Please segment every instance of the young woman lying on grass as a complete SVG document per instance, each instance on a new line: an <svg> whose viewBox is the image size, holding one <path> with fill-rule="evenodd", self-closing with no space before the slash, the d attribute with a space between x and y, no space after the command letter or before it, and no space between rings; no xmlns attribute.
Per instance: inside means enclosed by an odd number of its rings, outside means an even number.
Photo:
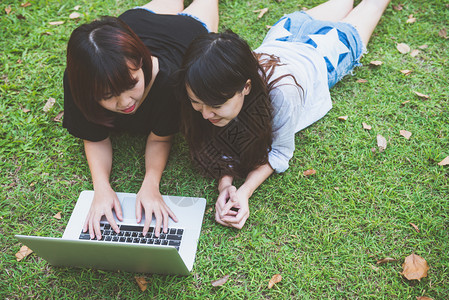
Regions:
<svg viewBox="0 0 449 300"><path fill-rule="evenodd" d="M284 16L270 29L261 46L252 52L247 43L232 33L209 34L195 39L186 52L181 70L180 88L182 100L182 130L188 143L192 157L197 165L207 174L219 179L215 218L220 224L241 229L249 216L248 200L258 186L274 172L285 172L295 149L294 134L322 118L331 108L330 88L357 65L375 27L390 0L364 0L354 8L352 0L331 0L305 12L297 12ZM235 177L247 178L238 189L232 184Z"/></svg>
<svg viewBox="0 0 449 300"><path fill-rule="evenodd" d="M172 136L179 128L180 110L173 93L173 73L179 69L185 49L194 38L209 31L216 31L218 24L218 0L196 0L184 10L183 0L154 0L143 6L129 10L117 18L107 17L81 26L74 30L68 43L67 54L67 67L64 76L64 119L63 126L73 135L84 140L84 147L92 178L94 189L94 198L83 231L89 230L91 238L101 239L99 219L104 215L117 233L119 230L112 213L113 208L118 219L122 221L122 213L119 201L109 182L109 178L112 166L112 149L109 133L113 130L121 130L148 135L145 153L145 161L146 173L141 187L137 194L136 209L137 222L141 221L143 208L145 215L143 234L147 234L153 213L156 219L156 236L159 236L161 223L166 233L169 217L176 221L176 217L165 204L159 190L159 183L168 158Z"/></svg>

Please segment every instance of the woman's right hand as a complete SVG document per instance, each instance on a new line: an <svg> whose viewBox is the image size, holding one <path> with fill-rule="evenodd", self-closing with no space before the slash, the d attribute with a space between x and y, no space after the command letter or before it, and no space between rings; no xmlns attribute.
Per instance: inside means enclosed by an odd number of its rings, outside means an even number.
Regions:
<svg viewBox="0 0 449 300"><path fill-rule="evenodd" d="M123 220L121 206L118 198L115 192L110 187L100 190L94 190L94 197L83 228L83 232L89 231L90 237L92 239L96 236L97 240L101 240L100 221L103 215L105 216L111 227L116 233L119 233L119 229L117 224L114 218L112 211L114 208L117 218L121 221Z"/></svg>

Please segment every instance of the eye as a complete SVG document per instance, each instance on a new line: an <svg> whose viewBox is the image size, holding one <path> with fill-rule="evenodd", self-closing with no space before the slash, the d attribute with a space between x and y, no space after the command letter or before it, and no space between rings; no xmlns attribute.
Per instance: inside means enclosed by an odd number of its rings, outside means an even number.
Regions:
<svg viewBox="0 0 449 300"><path fill-rule="evenodd" d="M112 98L113 96L113 94L112 93L108 93L104 95L103 94L102 100L108 100Z"/></svg>
<svg viewBox="0 0 449 300"><path fill-rule="evenodd" d="M214 105L209 107L211 107L211 108L215 109L219 109L223 106L221 105Z"/></svg>

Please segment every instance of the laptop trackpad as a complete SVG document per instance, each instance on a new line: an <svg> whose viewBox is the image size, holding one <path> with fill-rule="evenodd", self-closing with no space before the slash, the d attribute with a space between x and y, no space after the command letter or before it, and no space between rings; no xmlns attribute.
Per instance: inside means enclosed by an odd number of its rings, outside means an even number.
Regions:
<svg viewBox="0 0 449 300"><path fill-rule="evenodd" d="M135 222L136 218L136 212L135 208L136 198L134 197L124 197L122 201L121 202L123 217L124 220L122 221L129 222Z"/></svg>

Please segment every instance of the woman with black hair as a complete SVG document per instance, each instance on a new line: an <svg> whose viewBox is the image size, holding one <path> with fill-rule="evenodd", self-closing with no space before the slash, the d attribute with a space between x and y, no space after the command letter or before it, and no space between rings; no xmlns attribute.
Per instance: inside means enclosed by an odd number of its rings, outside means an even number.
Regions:
<svg viewBox="0 0 449 300"><path fill-rule="evenodd" d="M186 52L180 73L180 96L182 100L182 130L188 143L193 160L205 174L219 179L215 218L221 225L242 228L249 215L248 200L259 185L275 171L279 173L286 170L295 148L294 134L323 117L332 107L329 89L344 76L357 66L373 31L390 0L362 0L360 4L353 8L354 0L330 0L305 12L297 12L284 16L271 28L260 47L252 52L246 42L231 32L201 36L194 40ZM238 189L232 184L235 177L246 178L244 182Z"/></svg>
<svg viewBox="0 0 449 300"><path fill-rule="evenodd" d="M165 204L159 190L159 183L168 158L171 145L172 135L178 131L179 106L173 93L174 80L173 75L178 69L187 46L196 37L207 32L216 31L218 26L218 0L195 0L184 10L183 0L153 0L147 4L127 11L118 17L106 17L81 26L74 30L68 43L67 54L67 67L64 76L64 117L63 126L74 136L82 139L94 186L94 198L84 226L84 231L89 230L91 238L101 239L100 226L100 217L105 216L114 231L120 232L111 212L114 208L118 220L122 220L122 211L118 198L111 186L109 180L112 164L112 149L109 133L113 130L121 130L148 135L145 153L145 176L141 187L137 194L136 207L136 217L138 224L142 219L142 207L145 214L143 234L147 234L153 214L156 219L155 235L159 236L161 225L166 233L169 216L176 222L176 217Z"/></svg>

